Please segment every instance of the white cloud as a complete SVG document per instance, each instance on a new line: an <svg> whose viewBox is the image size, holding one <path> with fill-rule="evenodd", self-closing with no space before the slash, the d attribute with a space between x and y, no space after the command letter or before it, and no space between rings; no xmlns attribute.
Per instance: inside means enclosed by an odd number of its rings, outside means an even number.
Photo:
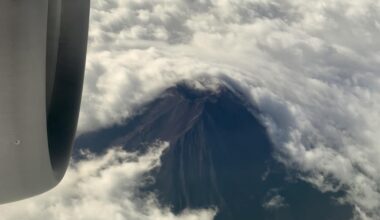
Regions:
<svg viewBox="0 0 380 220"><path fill-rule="evenodd" d="M169 208L163 207L158 203L153 195L142 196L138 194L138 188L152 181L146 174L149 171L160 166L160 157L164 151L168 147L168 143L157 143L161 146L152 147L150 151L144 155L139 156L135 153L126 152L118 148L109 149L106 154L101 156L95 156L86 151L87 160L72 163L62 183L56 188L42 195L26 200L0 206L0 218L4 220L14 220L18 219L37 220L45 219L60 220L104 220L108 219L119 220L211 220L215 214L215 210L187 210L178 216L171 213Z"/></svg>
<svg viewBox="0 0 380 220"><path fill-rule="evenodd" d="M159 92L183 79L217 80L221 83L241 90L262 112L262 120L266 125L275 144L279 159L289 166L309 174L304 178L316 184L322 190L336 190L335 181L348 190L348 200L356 206L362 216L380 218L380 140L380 115L378 110L380 106L380 40L380 2L369 0L348 1L344 0L312 1L290 0L279 1L259 0L158 0L153 2L146 0L92 0L92 6L90 39L86 81L81 118L79 128L83 132L117 123L125 117L131 117L139 106L154 98ZM330 183L331 176L334 180L334 184Z"/></svg>
<svg viewBox="0 0 380 220"><path fill-rule="evenodd" d="M287 206L287 205L284 198L280 195L275 195L271 197L268 200L263 203L263 207L266 209L278 209Z"/></svg>

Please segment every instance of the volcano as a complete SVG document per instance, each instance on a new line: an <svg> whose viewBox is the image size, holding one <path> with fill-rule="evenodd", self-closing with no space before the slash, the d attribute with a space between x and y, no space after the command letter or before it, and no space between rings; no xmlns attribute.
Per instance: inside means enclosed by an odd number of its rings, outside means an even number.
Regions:
<svg viewBox="0 0 380 220"><path fill-rule="evenodd" d="M353 218L353 206L338 201L344 196L344 192L322 192L309 183L299 179L296 171L289 170L275 159L275 149L265 128L259 119L260 112L245 100L242 95L226 87L222 86L215 90L195 89L187 83L181 83L176 86L166 90L159 97L142 107L137 114L121 123L108 128L84 134L77 138L75 145L77 151L83 147L100 154L110 147L115 146L121 146L128 151L145 152L155 142L159 140L169 142L170 146L161 157L162 164L160 168L153 171L149 174L156 180L148 185L141 188L141 192L154 192L157 196L160 203L171 208L173 212L178 213L186 209L214 208L218 210L215 220L250 220L254 219L265 220L322 220L326 219L339 220L345 220Z"/></svg>

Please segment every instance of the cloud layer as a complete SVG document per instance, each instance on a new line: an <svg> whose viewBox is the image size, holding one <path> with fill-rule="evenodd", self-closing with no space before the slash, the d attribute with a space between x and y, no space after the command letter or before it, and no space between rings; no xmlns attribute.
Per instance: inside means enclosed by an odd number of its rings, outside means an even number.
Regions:
<svg viewBox="0 0 380 220"><path fill-rule="evenodd" d="M95 156L88 152L83 152L87 159L82 161L72 163L62 183L56 188L49 192L37 197L23 201L0 206L1 219L8 220L16 220L20 219L35 220L47 219L62 220L67 220L71 219L80 220L103 220L107 219L120 220L211 220L215 214L215 210L188 210L177 216L170 212L169 208L161 207L157 202L154 195L140 195L138 188L152 181L146 174L149 171L160 166L160 157L164 150L168 147L168 143L158 143L160 147L153 147L151 151L141 156L137 156L137 154L126 152L118 148L110 149L104 156Z"/></svg>
<svg viewBox="0 0 380 220"><path fill-rule="evenodd" d="M323 0L312 1L288 0L280 1L258 0L158 0L153 2L146 0L93 0L92 5L88 63L82 113L79 128L82 133L120 122L123 118L132 117L138 107L157 96L159 92L181 80L190 79L213 85L220 83L244 93L249 101L261 110L262 118L276 146L278 159L302 173L302 177L325 191L344 189L348 192L347 200L356 206L363 218L380 219L380 140L380 77L379 73L380 61L380 3L372 0Z"/></svg>

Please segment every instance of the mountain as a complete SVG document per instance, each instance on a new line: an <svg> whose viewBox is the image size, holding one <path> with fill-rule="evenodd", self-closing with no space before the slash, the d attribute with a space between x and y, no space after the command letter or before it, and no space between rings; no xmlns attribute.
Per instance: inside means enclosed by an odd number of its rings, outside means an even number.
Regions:
<svg viewBox="0 0 380 220"><path fill-rule="evenodd" d="M138 114L119 125L82 135L76 141L76 150L85 147L97 153L101 153L111 146L122 146L129 151L145 152L149 146L157 140L167 141L171 144L162 157L162 166L151 173L155 180L151 185L141 188L142 192L155 192L160 202L171 207L174 212L179 212L187 208L206 208L215 207L219 210L215 220L249 220L253 219L266 220L302 220L306 219L311 220L345 220L353 218L353 209L351 205L338 203L338 199L343 196L344 192L330 193L323 193L310 184L298 178L296 172L288 169L274 159L274 149L266 130L257 117L259 111L245 102L243 96L221 85L216 91L194 89L186 83L181 83L176 86L168 89L156 99L144 106Z"/></svg>

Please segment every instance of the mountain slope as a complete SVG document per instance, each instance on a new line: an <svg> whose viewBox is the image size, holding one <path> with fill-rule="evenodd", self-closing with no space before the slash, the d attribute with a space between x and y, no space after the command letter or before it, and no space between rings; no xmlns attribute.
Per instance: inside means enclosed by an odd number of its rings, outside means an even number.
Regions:
<svg viewBox="0 0 380 220"><path fill-rule="evenodd" d="M78 138L76 144L77 148L85 147L99 153L103 152L108 146L122 146L127 150L144 152L151 143L160 140L170 142L170 147L162 157L162 168L151 173L156 181L143 189L142 192L156 192L161 203L170 206L176 213L188 208L202 208L217 207L219 211L216 219L220 220L229 219L235 220L256 219L288 219L295 220L300 219L321 220L325 219L344 220L352 218L352 209L350 205L339 204L336 199L344 193L322 193L309 184L296 178L296 173L291 172L274 160L272 145L264 127L255 116L258 112L254 109L247 106L241 98L229 89L222 87L216 92L195 90L185 84L180 84L175 87L168 89L158 98L144 107L139 114L119 125L91 133L85 134Z"/></svg>

